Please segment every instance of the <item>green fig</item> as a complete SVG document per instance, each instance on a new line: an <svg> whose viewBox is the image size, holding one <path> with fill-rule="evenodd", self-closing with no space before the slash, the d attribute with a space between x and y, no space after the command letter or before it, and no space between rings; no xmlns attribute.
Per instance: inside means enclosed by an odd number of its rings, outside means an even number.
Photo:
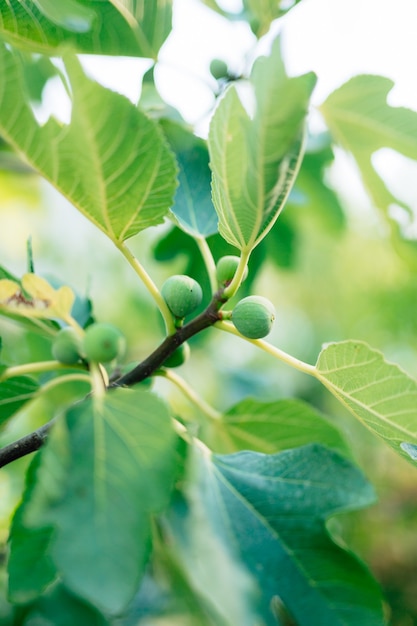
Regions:
<svg viewBox="0 0 417 626"><path fill-rule="evenodd" d="M213 77L217 80L224 79L228 77L229 71L227 64L221 59L214 58L210 63L210 72Z"/></svg>
<svg viewBox="0 0 417 626"><path fill-rule="evenodd" d="M77 363L80 359L80 350L81 352L80 340L75 330L70 327L65 327L58 332L53 341L52 348L52 354L54 358L64 364L71 365Z"/></svg>
<svg viewBox="0 0 417 626"><path fill-rule="evenodd" d="M236 329L244 336L248 338L255 339L262 338L269 334L275 318L275 309L272 303L267 299L261 296L248 296L237 303L232 312L232 321Z"/></svg>
<svg viewBox="0 0 417 626"><path fill-rule="evenodd" d="M83 341L83 347L87 360L97 362L105 363L111 361L122 354L125 349L125 340L123 335L117 328L110 324L104 323L95 323L87 327Z"/></svg>
<svg viewBox="0 0 417 626"><path fill-rule="evenodd" d="M227 286L232 280L235 274L240 261L240 257L233 255L226 255L219 259L216 265L216 274L219 285L223 286ZM247 267L245 269L242 281L246 279L248 272Z"/></svg>
<svg viewBox="0 0 417 626"><path fill-rule="evenodd" d="M201 287L197 281L190 277L185 275L173 275L165 281L162 287L161 293L172 314L177 318L183 318L194 311L198 307L202 300L202 291Z"/></svg>
<svg viewBox="0 0 417 626"><path fill-rule="evenodd" d="M190 349L188 343L183 343L164 361L163 366L166 367L173 368L181 366L189 357L190 353Z"/></svg>

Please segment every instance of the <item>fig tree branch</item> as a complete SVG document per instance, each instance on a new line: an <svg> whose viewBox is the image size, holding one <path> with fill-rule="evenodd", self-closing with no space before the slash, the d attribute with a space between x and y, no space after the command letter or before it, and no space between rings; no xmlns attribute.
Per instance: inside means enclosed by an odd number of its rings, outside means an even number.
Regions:
<svg viewBox="0 0 417 626"><path fill-rule="evenodd" d="M160 368L168 357L183 343L196 334L213 325L221 319L220 309L225 300L223 298L223 292L219 291L215 294L207 308L198 316L182 327L178 328L174 334L170 335L160 344L156 350L129 372L111 383L108 388L128 387L140 382L151 375L155 371ZM53 421L53 419L35 431L0 449L0 468L39 449L46 440Z"/></svg>
<svg viewBox="0 0 417 626"><path fill-rule="evenodd" d="M52 420L45 424L35 431L0 449L0 468L39 449L42 446L46 439L53 422Z"/></svg>

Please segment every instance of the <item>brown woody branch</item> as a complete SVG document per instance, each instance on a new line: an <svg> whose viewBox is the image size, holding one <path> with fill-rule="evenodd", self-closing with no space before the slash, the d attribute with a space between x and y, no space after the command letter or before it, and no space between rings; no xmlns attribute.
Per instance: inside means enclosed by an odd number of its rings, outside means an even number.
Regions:
<svg viewBox="0 0 417 626"><path fill-rule="evenodd" d="M187 324L177 329L175 333L165 338L156 350L129 372L111 383L108 388L128 387L140 382L145 379L162 366L166 359L182 344L194 335L211 326L221 319L220 308L225 301L222 297L222 291L218 291L214 296L207 308L199 315ZM35 431L0 449L0 468L39 449L46 441L53 419Z"/></svg>

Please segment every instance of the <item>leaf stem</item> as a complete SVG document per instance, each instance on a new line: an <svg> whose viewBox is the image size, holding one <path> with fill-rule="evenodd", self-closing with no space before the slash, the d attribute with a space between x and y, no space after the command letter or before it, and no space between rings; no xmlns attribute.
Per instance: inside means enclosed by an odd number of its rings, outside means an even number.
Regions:
<svg viewBox="0 0 417 626"><path fill-rule="evenodd" d="M91 362L90 367L92 390L96 398L101 398L105 395L108 384L108 378L107 373L103 367L98 363Z"/></svg>
<svg viewBox="0 0 417 626"><path fill-rule="evenodd" d="M216 275L216 265L212 254L209 246L205 237L201 236L195 236L195 239L198 246L206 267L209 278L212 294L214 295L218 288L217 280Z"/></svg>
<svg viewBox="0 0 417 626"><path fill-rule="evenodd" d="M313 377L318 378L318 373L316 367L302 361L267 342L261 339L249 339L240 334L230 322L220 321L215 324L215 327L235 335L260 348L272 356L284 362L294 368Z"/></svg>
<svg viewBox="0 0 417 626"><path fill-rule="evenodd" d="M194 391L186 382L185 380L170 369L164 369L155 371L155 375L165 378L171 382L198 408L209 418L212 420L217 420L221 419L221 413L216 410L197 394Z"/></svg>
<svg viewBox="0 0 417 626"><path fill-rule="evenodd" d="M251 252L251 250L241 252L240 261L233 279L229 285L225 288L224 293L225 298L229 299L233 297L239 288L242 282L248 263Z"/></svg>
<svg viewBox="0 0 417 626"><path fill-rule="evenodd" d="M214 455L211 449L199 439L193 435L191 435L184 424L175 419L172 420L174 428L179 436L189 443L195 445L206 458L210 458Z"/></svg>
<svg viewBox="0 0 417 626"><path fill-rule="evenodd" d="M123 255L139 277L155 301L164 319L167 334L170 335L175 332L175 325L173 317L165 301L156 285L137 258L133 254L126 245L122 242L114 240L115 245Z"/></svg>
<svg viewBox="0 0 417 626"><path fill-rule="evenodd" d="M86 370L86 366L82 364L67 365L55 360L45 361L24 364L17 366L13 366L8 368L0 374L0 381L8 379L12 377L25 375L28 374L34 374L46 372L53 370L70 369L75 369Z"/></svg>

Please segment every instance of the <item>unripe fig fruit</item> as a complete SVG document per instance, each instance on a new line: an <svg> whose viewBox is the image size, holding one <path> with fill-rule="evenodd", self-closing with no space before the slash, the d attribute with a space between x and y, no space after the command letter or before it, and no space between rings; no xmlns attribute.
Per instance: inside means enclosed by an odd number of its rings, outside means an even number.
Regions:
<svg viewBox="0 0 417 626"><path fill-rule="evenodd" d="M77 363L80 358L80 349L81 349L79 337L74 329L70 327L67 327L60 330L54 338L52 346L52 354L54 358L64 364L71 365Z"/></svg>
<svg viewBox="0 0 417 626"><path fill-rule="evenodd" d="M216 274L218 281L219 285L227 286L232 280L235 274L240 261L240 257L233 255L226 255L219 259L216 265ZM243 276L243 280L245 280L249 271L245 267L245 271Z"/></svg>
<svg viewBox="0 0 417 626"><path fill-rule="evenodd" d="M182 365L188 358L190 354L190 349L188 343L183 343L167 358L163 364L164 367L174 368Z"/></svg>
<svg viewBox="0 0 417 626"><path fill-rule="evenodd" d="M227 64L223 60L215 58L211 61L210 66L210 72L215 79L219 80L227 77L229 72Z"/></svg>
<svg viewBox="0 0 417 626"><path fill-rule="evenodd" d="M275 310L273 304L267 299L261 296L249 296L238 302L232 312L232 321L239 332L246 337L253 339L265 337L270 331L275 318Z"/></svg>
<svg viewBox="0 0 417 626"><path fill-rule="evenodd" d="M161 291L162 295L166 302L168 307L175 317L182 318L189 314L198 307L202 300L202 291L201 287L197 281L190 277L185 275L173 275L164 282Z"/></svg>
<svg viewBox="0 0 417 626"><path fill-rule="evenodd" d="M125 348L125 340L122 334L117 328L110 324L104 323L94 323L86 329L83 341L83 347L87 360L97 362L105 363L111 361L124 352Z"/></svg>

